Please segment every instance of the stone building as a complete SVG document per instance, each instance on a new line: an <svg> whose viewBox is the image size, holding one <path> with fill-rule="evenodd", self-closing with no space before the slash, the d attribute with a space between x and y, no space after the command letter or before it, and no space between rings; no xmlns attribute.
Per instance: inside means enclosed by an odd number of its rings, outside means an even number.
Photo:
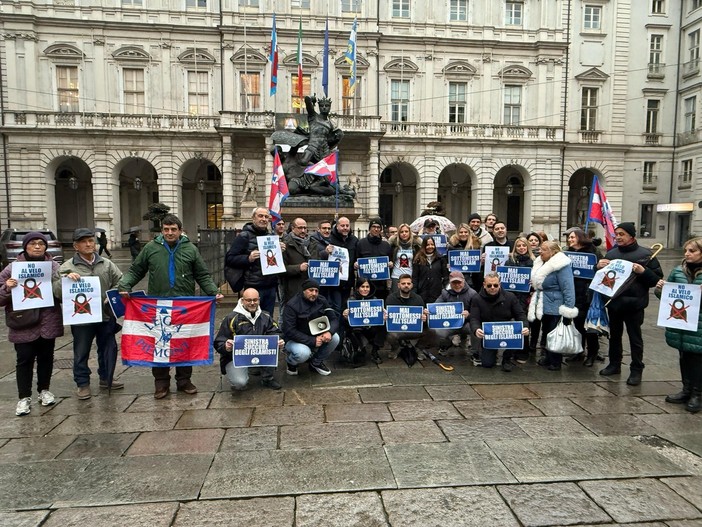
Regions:
<svg viewBox="0 0 702 527"><path fill-rule="evenodd" d="M702 0L600 0L336 0L8 0L1 3L0 86L2 125L0 227L51 227L65 242L76 225L103 227L114 242L131 226L152 227L141 219L149 204L161 200L183 218L186 230L239 226L251 215L242 195L248 168L255 172L255 200L266 205L272 165L270 135L275 129L305 121L296 95L298 30L301 19L304 93L322 93L324 27L329 24L329 95L334 101L335 123L346 132L341 147L341 179L355 171L360 181L357 205L362 220L378 212L389 223L411 220L432 200L441 199L454 223L464 222L472 211L498 213L511 232L543 230L556 237L566 226L583 223L594 174L599 177L619 220L636 221L642 238L677 247L689 232L702 233L701 184L697 114L700 97L699 54ZM357 91L349 93L349 67L343 57L354 18L358 20ZM269 96L272 12L276 13L279 52L278 93Z"/></svg>

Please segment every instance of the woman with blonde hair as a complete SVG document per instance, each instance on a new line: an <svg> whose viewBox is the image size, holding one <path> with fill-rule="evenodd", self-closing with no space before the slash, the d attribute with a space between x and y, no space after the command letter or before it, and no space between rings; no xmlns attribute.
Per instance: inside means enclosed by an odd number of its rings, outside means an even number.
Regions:
<svg viewBox="0 0 702 527"><path fill-rule="evenodd" d="M534 258L529 243L525 237L520 237L515 240L513 249L505 265L513 267L533 268ZM525 314L527 314L530 296L530 292L514 292ZM529 346L528 339L525 339L524 347L516 352L515 357L518 363L525 363L529 354Z"/></svg>
<svg viewBox="0 0 702 527"><path fill-rule="evenodd" d="M422 238L412 233L408 223L403 223L398 226L398 230L397 234L390 237L388 241L392 249L391 260L393 264L391 275L393 292L397 291L397 284L399 277L405 274L412 275L412 263L415 256L419 251L422 243Z"/></svg>
<svg viewBox="0 0 702 527"><path fill-rule="evenodd" d="M469 225L465 223L459 224L455 233L451 235L447 242L447 251L456 250L478 250L481 246L481 242L479 238L473 234ZM471 283L473 279L471 277L472 273L463 273L465 279L467 283ZM482 281L482 273L476 273L480 275L480 280Z"/></svg>

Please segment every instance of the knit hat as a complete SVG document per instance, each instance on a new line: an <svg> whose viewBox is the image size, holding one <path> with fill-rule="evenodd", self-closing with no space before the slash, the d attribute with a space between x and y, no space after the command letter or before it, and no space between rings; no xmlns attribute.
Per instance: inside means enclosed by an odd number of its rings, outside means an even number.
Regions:
<svg viewBox="0 0 702 527"><path fill-rule="evenodd" d="M460 281L465 283L465 279L463 275L460 271L452 271L449 276L449 282Z"/></svg>
<svg viewBox="0 0 702 527"><path fill-rule="evenodd" d="M468 222L469 222L475 219L482 221L482 220L481 216L477 213L473 212L468 218Z"/></svg>
<svg viewBox="0 0 702 527"><path fill-rule="evenodd" d="M301 286L301 290L304 291L308 289L319 289L320 285L319 284L316 280L310 279L304 280Z"/></svg>
<svg viewBox="0 0 702 527"><path fill-rule="evenodd" d="M32 231L23 236L22 243L23 251L26 251L28 243L33 240L39 239L43 241L45 246L48 247L48 244L46 236L40 232L36 231Z"/></svg>
<svg viewBox="0 0 702 527"><path fill-rule="evenodd" d="M616 228L624 230L628 234L633 237L636 237L636 231L635 224L632 222L623 222L618 224Z"/></svg>
<svg viewBox="0 0 702 527"><path fill-rule="evenodd" d="M377 225L381 227L381 229L383 228L383 224L381 218L379 217L374 217L370 219L369 225L369 229L373 227L375 225Z"/></svg>

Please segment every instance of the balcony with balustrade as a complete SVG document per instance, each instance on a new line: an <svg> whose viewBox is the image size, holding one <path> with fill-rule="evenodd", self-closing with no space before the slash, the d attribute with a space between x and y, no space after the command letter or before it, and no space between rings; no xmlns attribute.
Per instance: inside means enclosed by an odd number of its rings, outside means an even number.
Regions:
<svg viewBox="0 0 702 527"><path fill-rule="evenodd" d="M416 138L420 137L430 139L468 139L483 140L488 139L512 141L541 141L556 142L563 141L564 135L561 127L535 126L515 126L484 124L453 123L417 122L401 121L380 121L381 130L387 138L402 138L407 137Z"/></svg>

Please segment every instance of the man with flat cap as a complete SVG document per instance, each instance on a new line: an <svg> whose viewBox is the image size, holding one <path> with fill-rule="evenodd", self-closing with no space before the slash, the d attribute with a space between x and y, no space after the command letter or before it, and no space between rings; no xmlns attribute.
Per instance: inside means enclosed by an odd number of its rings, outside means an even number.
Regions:
<svg viewBox="0 0 702 527"><path fill-rule="evenodd" d="M601 269L617 258L633 262L633 272L636 279L615 298L609 302L608 309L610 325L609 354L609 364L598 373L604 376L620 374L623 351L622 339L625 324L629 338L631 353L630 374L627 380L628 385L636 386L640 384L644 367L643 358L643 341L641 329L644 319L644 311L649 303L649 289L655 286L659 279L664 278L660 264L656 258L651 258L652 250L639 246L636 240L636 230L633 222L622 222L615 229L615 246L606 253L605 257L598 262L597 268Z"/></svg>
<svg viewBox="0 0 702 527"><path fill-rule="evenodd" d="M76 254L61 265L59 272L62 276L77 281L82 277L93 276L99 277L101 289L101 297L103 309L101 322L71 326L74 357L73 374L77 389L76 396L81 400L86 400L91 398L90 377L91 371L87 364L93 340L97 341L97 349L99 384L101 388L108 388L109 372L105 357L111 352L116 355L117 345L115 337L117 323L106 301L106 291L116 288L122 276L122 272L111 260L102 258L96 251L96 241L94 229L86 228L77 228L73 235L73 244ZM111 385L111 389L123 389L123 383L113 379ZM61 298L61 285L58 281L54 286L54 295Z"/></svg>

